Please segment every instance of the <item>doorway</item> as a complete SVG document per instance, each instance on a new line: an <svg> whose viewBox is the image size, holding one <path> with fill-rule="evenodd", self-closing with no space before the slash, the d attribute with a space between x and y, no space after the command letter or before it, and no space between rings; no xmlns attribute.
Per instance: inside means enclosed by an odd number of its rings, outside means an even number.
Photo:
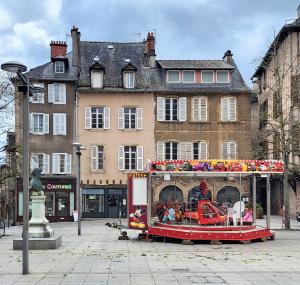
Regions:
<svg viewBox="0 0 300 285"><path fill-rule="evenodd" d="M107 196L107 206L108 210L107 215L108 218L118 218L119 216L124 217L126 217L127 206L127 202L126 189L108 189Z"/></svg>

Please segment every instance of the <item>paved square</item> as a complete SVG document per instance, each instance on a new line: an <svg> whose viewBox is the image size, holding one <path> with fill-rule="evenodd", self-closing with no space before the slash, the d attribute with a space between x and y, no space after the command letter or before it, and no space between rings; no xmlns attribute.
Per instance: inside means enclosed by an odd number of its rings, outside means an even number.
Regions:
<svg viewBox="0 0 300 285"><path fill-rule="evenodd" d="M30 275L22 276L22 251L12 251L12 241L14 236L21 236L21 226L12 227L7 230L7 236L0 238L0 285L27 285L37 284L41 285L114 284L135 284L139 285L156 284L243 284L283 284L287 285L300 284L300 231L277 231L275 241L261 242L252 243L247 245L237 244L225 244L218 246L203 243L192 245L182 245L177 243L145 242L134 239L123 241L118 240L119 231L105 226L106 220L97 220L82 222L82 236L77 236L77 223L55 223L51 224L57 234L62 235L62 247L56 250L30 250ZM278 219L273 221L274 227L281 228ZM133 238L138 234L134 231L129 231L129 235ZM300 227L300 223L294 222L294 227Z"/></svg>

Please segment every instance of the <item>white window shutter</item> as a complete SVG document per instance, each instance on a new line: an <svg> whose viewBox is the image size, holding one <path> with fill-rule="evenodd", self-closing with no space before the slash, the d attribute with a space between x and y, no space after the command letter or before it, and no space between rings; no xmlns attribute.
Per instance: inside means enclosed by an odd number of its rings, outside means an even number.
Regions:
<svg viewBox="0 0 300 285"><path fill-rule="evenodd" d="M186 121L187 119L186 105L187 99L186 97L183 97L179 98L179 121Z"/></svg>
<svg viewBox="0 0 300 285"><path fill-rule="evenodd" d="M60 122L59 114L57 113L53 113L53 135L58 135L60 130L59 126Z"/></svg>
<svg viewBox="0 0 300 285"><path fill-rule="evenodd" d="M41 173L45 174L49 174L49 169L50 163L49 158L50 160L50 155L48 154L43 154L43 172Z"/></svg>
<svg viewBox="0 0 300 285"><path fill-rule="evenodd" d="M98 146L94 145L91 148L91 169L93 170L97 170L98 168Z"/></svg>
<svg viewBox="0 0 300 285"><path fill-rule="evenodd" d="M143 110L142 108L138 108L136 109L137 113L137 129L143 129Z"/></svg>
<svg viewBox="0 0 300 285"><path fill-rule="evenodd" d="M165 101L163 97L157 97L157 121L164 121L165 119Z"/></svg>
<svg viewBox="0 0 300 285"><path fill-rule="evenodd" d="M44 134L49 134L49 114L43 114L43 130Z"/></svg>
<svg viewBox="0 0 300 285"><path fill-rule="evenodd" d="M200 120L199 111L199 99L198 97L194 97L193 99L192 97L192 120L194 121L198 121Z"/></svg>
<svg viewBox="0 0 300 285"><path fill-rule="evenodd" d="M223 97L221 100L221 121L228 121L228 99L227 97Z"/></svg>
<svg viewBox="0 0 300 285"><path fill-rule="evenodd" d="M157 142L157 147L156 152L157 160L164 160L165 158L165 146L164 142L160 141Z"/></svg>
<svg viewBox="0 0 300 285"><path fill-rule="evenodd" d="M123 171L125 167L125 161L124 146L119 146L118 149L118 170Z"/></svg>
<svg viewBox="0 0 300 285"><path fill-rule="evenodd" d="M232 97L228 98L229 104L229 108L228 106L229 112L229 121L236 121L236 99L235 97Z"/></svg>
<svg viewBox="0 0 300 285"><path fill-rule="evenodd" d="M91 107L86 107L85 110L85 129L91 129Z"/></svg>
<svg viewBox="0 0 300 285"><path fill-rule="evenodd" d="M97 70L91 70L91 87L94 88L102 88L103 86L103 71Z"/></svg>
<svg viewBox="0 0 300 285"><path fill-rule="evenodd" d="M222 159L228 159L228 144L227 142L223 142L221 150L222 156L221 154Z"/></svg>
<svg viewBox="0 0 300 285"><path fill-rule="evenodd" d="M67 126L66 113L61 113L60 121L61 131L61 135L67 135Z"/></svg>
<svg viewBox="0 0 300 285"><path fill-rule="evenodd" d="M38 154L34 153L35 154L31 154L30 168L32 172L34 170L32 169L38 168Z"/></svg>
<svg viewBox="0 0 300 285"><path fill-rule="evenodd" d="M203 141L201 142L199 142L199 158L202 159L207 159L207 142Z"/></svg>
<svg viewBox="0 0 300 285"><path fill-rule="evenodd" d="M137 146L137 170L142 171L143 169L143 146Z"/></svg>
<svg viewBox="0 0 300 285"><path fill-rule="evenodd" d="M179 155L179 159L185 160L187 159L186 156L186 142L180 142L178 146L179 146L179 150L178 151Z"/></svg>
<svg viewBox="0 0 300 285"><path fill-rule="evenodd" d="M71 169L72 159L72 155L68 154L65 154L65 173L67 174L71 174Z"/></svg>
<svg viewBox="0 0 300 285"><path fill-rule="evenodd" d="M108 107L104 107L104 129L110 129L110 108Z"/></svg>
<svg viewBox="0 0 300 285"><path fill-rule="evenodd" d="M48 84L48 101L49 103L53 103L54 99L54 92L55 92L54 88L54 84Z"/></svg>
<svg viewBox="0 0 300 285"><path fill-rule="evenodd" d="M228 143L229 157L227 158L232 159L236 159L236 143L234 142L230 142Z"/></svg>
<svg viewBox="0 0 300 285"><path fill-rule="evenodd" d="M32 133L33 133L34 126L34 122L33 115L34 114L30 113L29 118L29 132Z"/></svg>
<svg viewBox="0 0 300 285"><path fill-rule="evenodd" d="M59 102L62 104L66 104L66 85L65 83L61 83L60 85L59 83Z"/></svg>
<svg viewBox="0 0 300 285"><path fill-rule="evenodd" d="M52 156L52 174L59 174L59 168L60 158L60 154L56 153L53 153Z"/></svg>
<svg viewBox="0 0 300 285"><path fill-rule="evenodd" d="M207 121L207 98L203 97L202 97L200 98L199 99L199 114L200 112L199 120L202 121Z"/></svg>
<svg viewBox="0 0 300 285"><path fill-rule="evenodd" d="M189 142L186 142L186 159L188 160L192 160L193 158L193 144Z"/></svg>
<svg viewBox="0 0 300 285"><path fill-rule="evenodd" d="M124 129L124 109L125 108L122 107L118 108L118 129Z"/></svg>

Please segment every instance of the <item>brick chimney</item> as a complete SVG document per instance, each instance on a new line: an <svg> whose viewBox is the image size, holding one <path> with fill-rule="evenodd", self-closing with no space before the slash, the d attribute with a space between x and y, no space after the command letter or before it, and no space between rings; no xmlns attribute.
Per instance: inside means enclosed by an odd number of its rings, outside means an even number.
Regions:
<svg viewBox="0 0 300 285"><path fill-rule="evenodd" d="M224 55L223 57L223 61L224 61L230 64L232 63L233 54L232 53L230 50L227 50Z"/></svg>
<svg viewBox="0 0 300 285"><path fill-rule="evenodd" d="M77 27L73 26L72 30L71 28L72 46L72 65L75 66L79 66L80 64L80 59L79 55L80 51L80 33Z"/></svg>
<svg viewBox="0 0 300 285"><path fill-rule="evenodd" d="M145 58L145 65L150 67L153 68L155 67L155 56L156 58L155 49L155 38L153 32L149 33L148 32L147 38L145 42L145 48L144 52Z"/></svg>
<svg viewBox="0 0 300 285"><path fill-rule="evenodd" d="M51 41L50 45L51 49L51 58L54 58L58 56L65 56L67 51L67 46L66 42L62 41Z"/></svg>

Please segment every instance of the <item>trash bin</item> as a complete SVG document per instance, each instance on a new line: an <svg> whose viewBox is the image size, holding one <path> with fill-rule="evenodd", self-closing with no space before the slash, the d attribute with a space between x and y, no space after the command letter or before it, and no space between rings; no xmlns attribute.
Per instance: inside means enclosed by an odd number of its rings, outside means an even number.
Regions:
<svg viewBox="0 0 300 285"><path fill-rule="evenodd" d="M78 211L77 210L72 212L73 214L73 216L74 222L78 222Z"/></svg>

